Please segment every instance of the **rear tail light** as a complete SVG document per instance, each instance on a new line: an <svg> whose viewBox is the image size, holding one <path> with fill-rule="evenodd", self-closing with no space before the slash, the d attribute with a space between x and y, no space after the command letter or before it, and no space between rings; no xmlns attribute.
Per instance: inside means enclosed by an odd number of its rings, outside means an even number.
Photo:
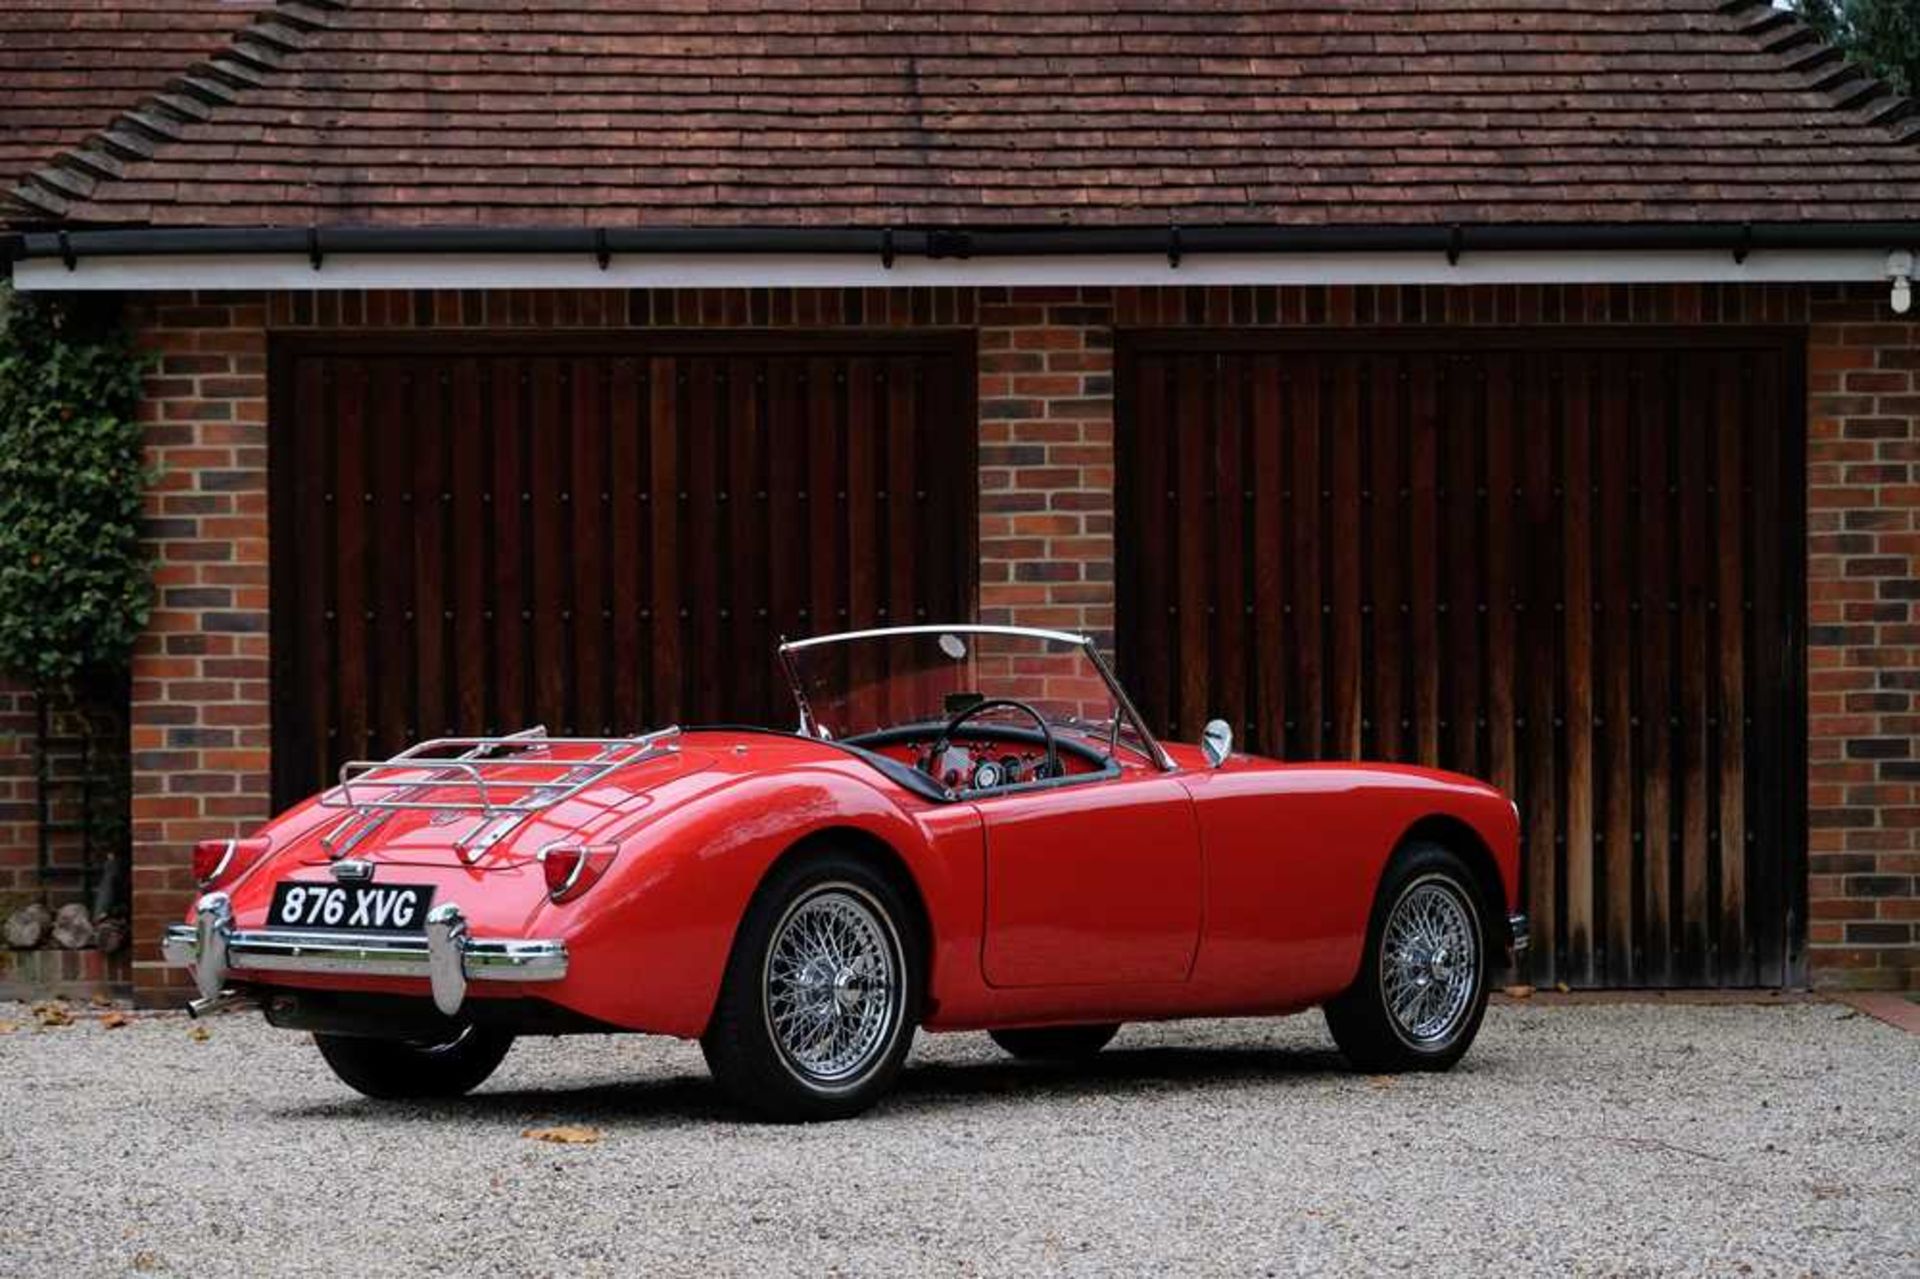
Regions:
<svg viewBox="0 0 1920 1279"><path fill-rule="evenodd" d="M260 860L271 847L271 840L265 836L245 839L199 841L194 847L192 861L194 876L204 890L237 878Z"/></svg>
<svg viewBox="0 0 1920 1279"><path fill-rule="evenodd" d="M574 899L584 893L605 873L618 851L616 844L590 845L561 843L550 845L541 851L539 857L550 898L557 903Z"/></svg>

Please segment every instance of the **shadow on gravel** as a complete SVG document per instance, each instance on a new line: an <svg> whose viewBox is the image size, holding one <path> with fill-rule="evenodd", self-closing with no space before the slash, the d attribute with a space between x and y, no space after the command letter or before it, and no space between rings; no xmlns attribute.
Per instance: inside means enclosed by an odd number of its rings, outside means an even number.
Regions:
<svg viewBox="0 0 1920 1279"><path fill-rule="evenodd" d="M905 1070L877 1113L888 1118L976 1106L983 1097L1002 1103L1039 1103L1093 1096L1109 1097L1176 1092L1195 1094L1240 1088L1250 1083L1293 1084L1334 1075L1361 1084L1338 1054L1328 1050L1170 1046L1111 1049L1086 1062L1059 1065L1012 1061L919 1063ZM504 1126L525 1127L532 1117L632 1127L738 1122L742 1118L707 1076L678 1077L567 1088L482 1091L461 1099L421 1104L379 1103L351 1097L281 1110L282 1117L433 1123L454 1116L468 1122L494 1120Z"/></svg>
<svg viewBox="0 0 1920 1279"><path fill-rule="evenodd" d="M1022 1096L1043 1100L1099 1095L1110 1096L1175 1090L1200 1094L1213 1090L1237 1088L1251 1082L1290 1083L1314 1076L1351 1074L1343 1059L1335 1052L1257 1048L1160 1046L1110 1049L1086 1061L1058 1065L1007 1060L982 1063L927 1063L904 1072L891 1098L885 1104L889 1112L928 1109L985 1096L1017 1101Z"/></svg>

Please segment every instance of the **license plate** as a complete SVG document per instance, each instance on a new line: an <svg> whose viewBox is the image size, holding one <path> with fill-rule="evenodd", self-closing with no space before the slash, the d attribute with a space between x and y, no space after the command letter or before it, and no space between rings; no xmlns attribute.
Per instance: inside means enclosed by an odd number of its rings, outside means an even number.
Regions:
<svg viewBox="0 0 1920 1279"><path fill-rule="evenodd" d="M434 891L431 885L392 885L281 883L276 888L270 915L270 925L287 928L390 932L422 931Z"/></svg>

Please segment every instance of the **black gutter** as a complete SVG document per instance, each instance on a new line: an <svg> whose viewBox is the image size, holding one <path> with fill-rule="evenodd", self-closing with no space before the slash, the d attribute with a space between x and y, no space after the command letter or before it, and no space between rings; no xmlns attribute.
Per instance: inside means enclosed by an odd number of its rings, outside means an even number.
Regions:
<svg viewBox="0 0 1920 1279"><path fill-rule="evenodd" d="M1855 223L1543 224L1388 226L1213 226L1046 228L385 228L238 228L35 231L10 235L3 255L10 260L65 259L70 267L81 258L198 255L301 255L320 269L332 254L577 254L594 256L605 266L612 255L796 254L873 255L889 265L898 257L950 258L1153 254L1176 265L1182 256L1215 253L1426 252L1458 256L1478 252L1727 251L1742 260L1749 252L1769 250L1895 249L1920 245L1920 221Z"/></svg>

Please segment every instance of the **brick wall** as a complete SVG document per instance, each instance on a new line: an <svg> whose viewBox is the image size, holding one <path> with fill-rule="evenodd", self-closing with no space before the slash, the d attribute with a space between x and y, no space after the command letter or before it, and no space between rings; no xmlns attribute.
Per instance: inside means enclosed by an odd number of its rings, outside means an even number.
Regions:
<svg viewBox="0 0 1920 1279"><path fill-rule="evenodd" d="M1920 651L1920 374L1920 324L1895 324L1879 289L1856 297L1829 297L1814 301L1809 343L1809 878L1810 947L1816 985L1920 990Z"/></svg>
<svg viewBox="0 0 1920 1279"><path fill-rule="evenodd" d="M0 681L0 919L37 894L37 806L34 751L36 713L33 695L25 688Z"/></svg>
<svg viewBox="0 0 1920 1279"><path fill-rule="evenodd" d="M990 290L980 305L980 620L1075 630L1094 635L1110 651L1114 621L1113 406L1112 303L1108 289Z"/></svg>
<svg viewBox="0 0 1920 1279"><path fill-rule="evenodd" d="M1920 784L1912 695L1920 686L1920 641L1911 609L1920 589L1915 450L1920 447L1920 331L1888 322L1883 293L1728 286L1533 288L1145 289L367 293L149 298L136 311L146 344L162 356L145 411L154 460L164 469L148 511L161 564L160 603L135 668L137 975L147 999L168 997L151 939L191 898L186 851L195 837L228 835L267 815L267 751L265 344L269 329L943 326L978 330L981 418L980 612L984 618L1111 632L1113 620L1113 328L1178 325L1810 324L1811 905L1810 945L1818 984L1895 988L1920 984L1914 939Z"/></svg>
<svg viewBox="0 0 1920 1279"><path fill-rule="evenodd" d="M269 817L266 376L265 305L259 298L209 294L201 298L155 295L140 300L130 316L143 348L159 359L141 407L150 464L159 471L146 502L147 530L157 562L155 603L151 623L134 656L131 688L134 971L136 994L149 1003L186 989L185 976L163 967L156 950L159 930L182 917L194 891L188 855L197 839L230 836Z"/></svg>

